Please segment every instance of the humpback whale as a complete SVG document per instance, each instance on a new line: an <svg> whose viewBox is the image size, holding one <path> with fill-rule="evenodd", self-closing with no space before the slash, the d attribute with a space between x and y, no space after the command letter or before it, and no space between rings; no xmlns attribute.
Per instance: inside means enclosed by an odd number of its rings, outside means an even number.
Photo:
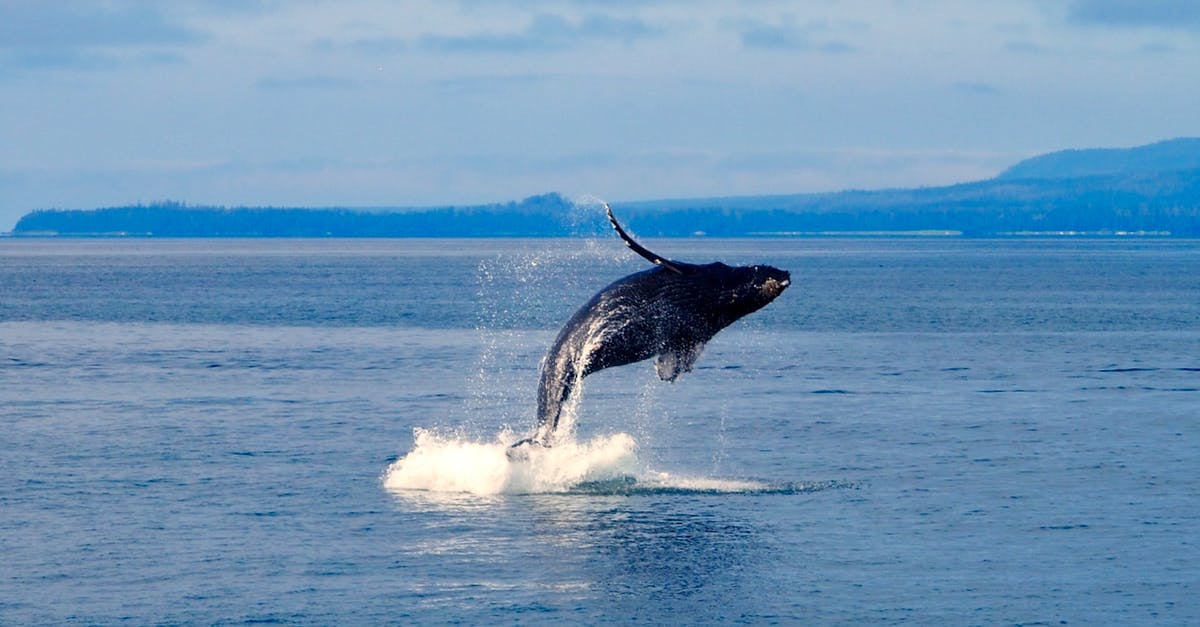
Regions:
<svg viewBox="0 0 1200 627"><path fill-rule="evenodd" d="M535 433L511 446L510 457L522 456L514 450L524 445L554 446L565 404L584 377L599 370L621 366L656 357L656 372L662 380L672 382L693 368L705 344L720 331L737 320L769 304L790 285L790 273L767 265L732 267L720 262L699 265L666 259L641 246L621 226L606 202L605 212L615 232L630 249L655 266L620 279L603 288L573 314L557 336L541 364Z"/></svg>

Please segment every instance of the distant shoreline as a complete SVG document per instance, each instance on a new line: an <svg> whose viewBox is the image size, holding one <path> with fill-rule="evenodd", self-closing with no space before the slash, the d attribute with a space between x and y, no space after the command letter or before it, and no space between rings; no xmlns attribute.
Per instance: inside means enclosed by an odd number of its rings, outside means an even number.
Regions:
<svg viewBox="0 0 1200 627"><path fill-rule="evenodd" d="M1030 231L995 233L987 235L969 235L956 231L923 231L841 231L754 233L738 235L709 236L704 234L651 236L656 239L731 240L746 239L771 240L823 239L1097 239L1200 239L1200 236L1177 236L1168 231ZM511 239L551 240L556 239L578 239L579 235L524 236L520 235L436 236L320 236L227 235L158 236L148 233L22 233L2 232L0 239L23 240L176 240L354 240L466 240Z"/></svg>
<svg viewBox="0 0 1200 627"><path fill-rule="evenodd" d="M642 237L1114 237L1200 238L1200 139L1182 138L1134 148L1064 151L1024 160L992 179L939 187L827 193L612 202L613 209L628 227ZM604 232L608 227L598 203L577 204L552 191L518 201L483 205L415 208L285 207L238 207L194 206L172 201L81 210L36 210L21 217L10 237L427 237L431 238L568 237Z"/></svg>

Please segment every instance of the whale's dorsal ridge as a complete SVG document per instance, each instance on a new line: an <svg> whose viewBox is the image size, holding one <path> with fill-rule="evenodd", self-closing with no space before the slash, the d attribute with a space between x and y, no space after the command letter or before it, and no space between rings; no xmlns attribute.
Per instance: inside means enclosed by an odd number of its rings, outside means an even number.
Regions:
<svg viewBox="0 0 1200 627"><path fill-rule="evenodd" d="M604 205L608 219L617 233L628 247L641 256L654 264L661 266L677 274L684 274L684 271L676 263L662 257L650 251L639 244L628 235L620 225L613 214L610 205L606 202Z"/></svg>

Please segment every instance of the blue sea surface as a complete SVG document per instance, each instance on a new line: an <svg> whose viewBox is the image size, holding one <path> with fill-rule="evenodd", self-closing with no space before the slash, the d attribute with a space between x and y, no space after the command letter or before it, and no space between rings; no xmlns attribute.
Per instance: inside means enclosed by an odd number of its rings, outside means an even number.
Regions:
<svg viewBox="0 0 1200 627"><path fill-rule="evenodd" d="M578 449L544 467L517 468L502 460L504 442L532 428L539 359L572 311L605 284L646 265L613 238L565 240L0 240L0 624L448 624L536 623L767 624L1200 624L1200 242L1172 240L769 239L648 241L654 251L683 260L769 263L792 271L793 285L776 302L721 333L708 345L695 370L672 385L659 382L649 361L589 376L578 412Z"/></svg>

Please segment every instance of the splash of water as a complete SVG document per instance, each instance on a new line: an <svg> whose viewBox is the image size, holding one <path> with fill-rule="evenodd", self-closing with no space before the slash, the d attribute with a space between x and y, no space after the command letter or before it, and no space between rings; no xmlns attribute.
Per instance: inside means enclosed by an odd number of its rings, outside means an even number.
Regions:
<svg viewBox="0 0 1200 627"><path fill-rule="evenodd" d="M442 434L419 428L414 431L414 449L388 467L384 479L384 486L391 490L417 490L466 493L481 495L567 492L579 484L599 482L622 481L637 474L636 442L628 435L623 433L597 437L586 442L565 441L552 448L530 447L527 460L510 461L506 454L513 435L504 431L492 442L474 441L463 436Z"/></svg>
<svg viewBox="0 0 1200 627"><path fill-rule="evenodd" d="M389 466L383 477L384 487L394 493L490 496L494 495L557 494L628 495L637 494L792 494L857 487L847 482L789 482L777 483L748 479L741 480L680 475L654 470L637 458L637 442L626 433L598 436L584 442L566 441L550 448L530 447L526 459L512 461L506 455L514 434L504 431L491 441L474 440L464 436L418 428L414 430L415 442L410 452Z"/></svg>
<svg viewBox="0 0 1200 627"><path fill-rule="evenodd" d="M543 363L543 371L548 370L549 378L542 378L541 385L547 387L539 390L539 398L544 393L550 404L551 423L539 424L538 441L555 443L573 438L579 408L583 398L584 378L592 359L609 338L622 332L624 328L632 323L632 316L614 315L605 318L595 317L588 320L582 344L567 343L562 351L553 356L556 361ZM554 404L558 398L563 398L561 404ZM564 388L568 394L563 399Z"/></svg>

